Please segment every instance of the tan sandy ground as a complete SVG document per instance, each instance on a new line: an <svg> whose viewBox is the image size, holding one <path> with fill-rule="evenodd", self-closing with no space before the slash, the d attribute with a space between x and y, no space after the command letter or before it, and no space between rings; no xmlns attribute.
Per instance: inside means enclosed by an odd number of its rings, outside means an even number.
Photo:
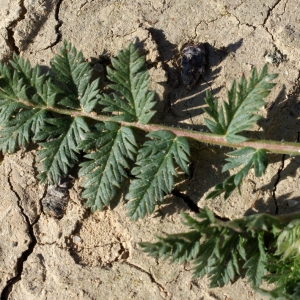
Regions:
<svg viewBox="0 0 300 300"><path fill-rule="evenodd" d="M249 75L254 65L260 70L266 61L265 56L275 46L285 59L278 65L270 65L270 71L278 73L277 85L267 99L268 103L262 113L266 119L259 122L251 136L266 139L297 141L300 107L299 103L300 29L299 0L208 0L204 1L178 0L127 1L91 0L2 0L0 8L0 59L8 59L15 50L31 62L47 66L64 38L73 43L93 65L99 75L103 76L107 59L110 55L114 55L131 41L135 41L146 50L148 67L151 77L151 88L157 92L158 113L153 122L183 126L203 130L203 111L205 90L209 88L218 97L225 97L225 92L234 78L238 79L242 74ZM44 213L40 202L45 196L45 187L38 183L34 166L35 151L5 156L0 168L0 291L3 299L19 300L46 299L189 299L255 300L265 299L251 290L246 280L238 280L235 284L221 288L210 289L208 279L192 279L189 265L177 265L147 257L136 244L142 241L153 241L155 234L179 232L185 230L180 221L179 211L190 211L183 200L173 196L166 197L166 203L152 216L132 224L126 217L123 199L114 209L92 214L84 208L80 193L80 184L77 180L72 188L65 216L58 220ZM242 188L242 197L236 193L225 203L221 198L206 202L205 197L206 192L226 177L220 173L226 150L195 143L192 152L192 160L195 164L194 177L181 183L176 188L190 197L200 207L207 205L221 217L236 218L252 212L265 212L274 213L278 207L279 214L299 209L299 158L277 155L271 156L266 176L258 179L251 172ZM209 68L200 82L190 92L182 86L178 64L181 48L188 41L209 43Z"/></svg>

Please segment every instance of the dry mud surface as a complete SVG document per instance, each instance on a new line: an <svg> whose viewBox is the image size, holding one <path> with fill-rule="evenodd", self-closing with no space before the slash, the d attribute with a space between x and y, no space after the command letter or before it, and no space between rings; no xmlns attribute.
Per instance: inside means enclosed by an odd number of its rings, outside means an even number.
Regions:
<svg viewBox="0 0 300 300"><path fill-rule="evenodd" d="M267 99L268 103L262 113L264 117L250 134L258 138L291 141L298 141L300 107L299 103L300 29L299 0L208 0L204 1L178 0L129 1L89 0L2 0L0 10L0 59L7 60L15 51L32 62L47 66L64 38L73 43L91 63L100 76L104 76L107 59L132 41L144 49L151 78L151 88L157 92L158 113L154 122L203 130L203 111L205 90L210 89L216 97L224 97L232 79L249 75L254 65L259 69L266 63L265 56L276 48L281 54L282 60L277 64L270 64L270 71L278 73L277 85ZM168 196L164 205L152 216L132 224L126 217L123 200L111 210L91 214L84 206L80 194L80 183L76 180L69 192L65 215L60 220L46 213L45 206L46 188L38 182L34 165L35 151L20 152L5 156L0 167L0 289L1 299L21 300L44 299L199 299L245 300L266 299L251 290L250 285L244 280L238 280L235 284L221 288L210 289L207 280L192 279L189 265L181 266L147 257L136 245L142 241L153 241L156 234L179 232L185 230L180 221L179 211L191 211L182 197ZM242 197L236 193L225 203L221 198L207 202L204 197L208 190L224 179L221 170L226 150L196 143L192 149L192 160L195 166L193 177L185 180L176 186L177 190L188 196L200 207L207 205L220 217L234 218L256 212L280 214L299 209L299 158L278 155L270 156L270 164L264 177L256 178L251 172L242 188ZM187 90L182 86L178 64L182 47L188 41L208 43L209 66L203 77L192 90Z"/></svg>

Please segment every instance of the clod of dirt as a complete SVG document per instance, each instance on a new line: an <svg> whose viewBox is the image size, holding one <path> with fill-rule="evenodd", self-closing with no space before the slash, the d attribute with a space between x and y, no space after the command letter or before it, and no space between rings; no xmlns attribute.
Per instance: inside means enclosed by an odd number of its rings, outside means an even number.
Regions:
<svg viewBox="0 0 300 300"><path fill-rule="evenodd" d="M70 244L70 250L77 263L84 265L95 266L106 266L112 263L124 259L125 253L129 254L130 243L128 243L130 236L127 231L118 220L116 213L112 211L107 211L103 212L97 212L91 215L82 222L75 231Z"/></svg>
<svg viewBox="0 0 300 300"><path fill-rule="evenodd" d="M48 185L47 192L46 196L42 199L43 212L51 216L59 219L62 218L65 212L69 199L69 192L68 190L70 186L70 181L66 180L63 181L61 180L60 184L56 185Z"/></svg>
<svg viewBox="0 0 300 300"><path fill-rule="evenodd" d="M185 45L182 51L181 70L181 75L183 83L190 90L196 83L201 75L204 73L206 61L205 55L206 55L205 49L203 44L195 44L189 43Z"/></svg>
<svg viewBox="0 0 300 300"><path fill-rule="evenodd" d="M284 57L280 51L275 47L271 47L270 51L266 54L265 58L267 63L273 64L277 66L284 60Z"/></svg>

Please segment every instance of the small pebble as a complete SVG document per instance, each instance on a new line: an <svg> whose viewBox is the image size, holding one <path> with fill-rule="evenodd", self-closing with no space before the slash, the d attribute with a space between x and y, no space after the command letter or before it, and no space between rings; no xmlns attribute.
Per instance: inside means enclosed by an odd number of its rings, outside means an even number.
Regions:
<svg viewBox="0 0 300 300"><path fill-rule="evenodd" d="M81 238L78 236L74 236L73 239L73 243L78 244L82 243L81 242Z"/></svg>
<svg viewBox="0 0 300 300"><path fill-rule="evenodd" d="M298 201L294 200L288 200L287 203L288 201L288 206L291 207L296 206L298 203Z"/></svg>

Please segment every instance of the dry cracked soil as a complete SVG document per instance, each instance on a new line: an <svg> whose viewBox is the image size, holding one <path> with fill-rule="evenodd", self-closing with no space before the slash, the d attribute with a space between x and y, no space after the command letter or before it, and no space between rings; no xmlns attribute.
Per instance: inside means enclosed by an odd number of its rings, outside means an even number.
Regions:
<svg viewBox="0 0 300 300"><path fill-rule="evenodd" d="M101 0L2 0L0 10L0 59L6 61L14 51L34 64L39 64L46 68L64 39L73 43L91 63L96 73L103 78L108 59L132 41L144 51L151 80L151 89L156 90L157 108L158 112L153 122L200 130L204 130L203 113L205 90L210 89L216 97L224 98L232 80L249 75L254 65L260 70L266 62L266 56L278 53L278 62L268 60L271 73L278 73L277 84L267 99L267 104L261 113L264 117L250 134L258 138L291 141L298 141L300 106L299 102L300 32L299 0L208 0L204 1L178 0ZM200 207L207 205L219 216L230 219L257 212L280 214L299 209L300 158L283 155L270 155L270 164L264 177L257 178L251 172L242 187L242 196L235 192L225 203L220 197L212 201L205 200L206 193L225 178L220 170L227 150L195 143L192 148L193 176L178 183L172 196L167 196L164 204L151 216L137 222L130 222L126 217L123 199L114 208L92 214L85 206L80 196L81 189L80 180L75 180L70 188L64 206L65 214L59 220L47 212L47 188L36 179L35 150L24 150L12 155L5 155L0 166L0 235L0 288L1 300L66 299L180 299L260 300L266 299L253 291L247 281L242 279L231 285L220 288L210 289L208 279L193 279L189 265L178 265L148 257L139 248L137 244L142 241L153 241L155 235L184 231L179 212L187 211L193 215L191 203L186 203L187 198ZM192 90L185 89L181 82L179 64L182 47L186 42L207 43L208 68L201 79Z"/></svg>

